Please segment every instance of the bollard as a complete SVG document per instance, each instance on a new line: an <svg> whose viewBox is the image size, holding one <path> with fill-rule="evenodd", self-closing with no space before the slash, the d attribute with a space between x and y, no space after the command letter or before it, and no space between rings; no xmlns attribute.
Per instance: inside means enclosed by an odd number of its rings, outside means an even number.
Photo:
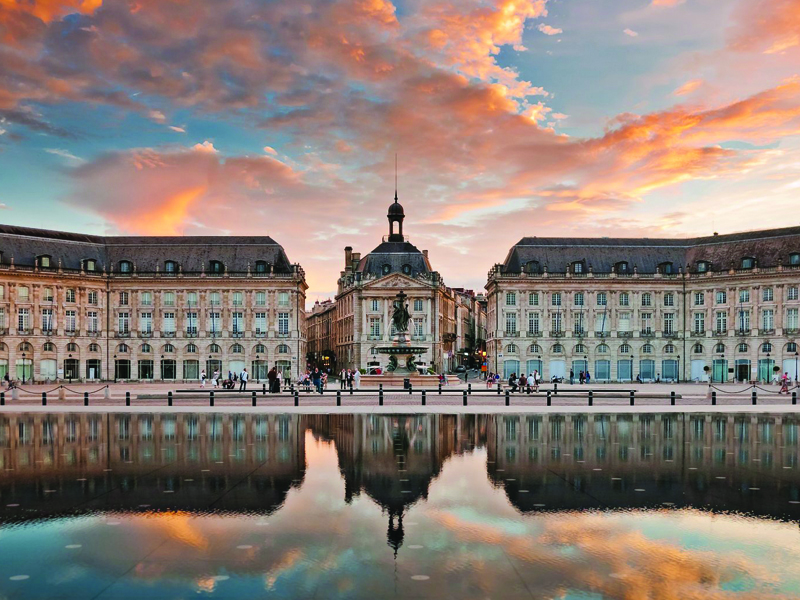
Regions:
<svg viewBox="0 0 800 600"><path fill-rule="evenodd" d="M413 386L409 381L409 386L408 390L410 396L411 395L413 391Z"/></svg>
<svg viewBox="0 0 800 600"><path fill-rule="evenodd" d="M210 394L210 406L213 407L214 405L215 398L215 394L214 391L211 391Z"/></svg>
<svg viewBox="0 0 800 600"><path fill-rule="evenodd" d="M294 392L294 406L299 406L299 393L297 389L295 389Z"/></svg>
<svg viewBox="0 0 800 600"><path fill-rule="evenodd" d="M553 394L556 395L557 395L557 383L554 383L553 390Z"/></svg>
<svg viewBox="0 0 800 600"><path fill-rule="evenodd" d="M588 395L588 406L593 406L593 391L591 390L589 390Z"/></svg>
<svg viewBox="0 0 800 600"><path fill-rule="evenodd" d="M792 404L795 405L797 404L797 393L798 392L794 391L792 393Z"/></svg>
<svg viewBox="0 0 800 600"><path fill-rule="evenodd" d="M84 402L84 406L89 406L89 394L88 392L84 392L83 396Z"/></svg>
<svg viewBox="0 0 800 600"><path fill-rule="evenodd" d="M5 394L4 392L0 392L0 406L4 406L5 404Z"/></svg>
<svg viewBox="0 0 800 600"><path fill-rule="evenodd" d="M463 405L463 406L467 406L467 393L465 389L462 393Z"/></svg>
<svg viewBox="0 0 800 600"><path fill-rule="evenodd" d="M499 381L497 383L497 395L500 395L501 393L501 385Z"/></svg>
<svg viewBox="0 0 800 600"><path fill-rule="evenodd" d="M551 392L549 389L547 392L547 406L551 406Z"/></svg>
<svg viewBox="0 0 800 600"><path fill-rule="evenodd" d="M757 392L758 391L754 390L752 392L752 405L756 405L757 403Z"/></svg>
<svg viewBox="0 0 800 600"><path fill-rule="evenodd" d="M349 388L349 394L352 395L353 395L353 389L352 384Z"/></svg>
<svg viewBox="0 0 800 600"><path fill-rule="evenodd" d="M634 406L635 402L635 393L632 389L630 392L630 406Z"/></svg>
<svg viewBox="0 0 800 600"><path fill-rule="evenodd" d="M670 394L670 401L672 406L676 405L675 404L676 395L674 391L671 391Z"/></svg>
<svg viewBox="0 0 800 600"><path fill-rule="evenodd" d="M472 385L470 382L468 385L468 394L471 395L472 393Z"/></svg>
<svg viewBox="0 0 800 600"><path fill-rule="evenodd" d="M531 393L531 388L532 387L528 386L526 388L526 392L529 396Z"/></svg>
<svg viewBox="0 0 800 600"><path fill-rule="evenodd" d="M712 405L716 405L717 403L717 393L716 391L712 391L711 397L712 403Z"/></svg>
<svg viewBox="0 0 800 600"><path fill-rule="evenodd" d="M442 386L441 381L438 385L438 394L441 395L442 393Z"/></svg>
<svg viewBox="0 0 800 600"><path fill-rule="evenodd" d="M426 390L423 389L421 395L421 405L424 406L426 405Z"/></svg>
<svg viewBox="0 0 800 600"><path fill-rule="evenodd" d="M508 406L510 405L510 399L509 392L507 389L505 392L505 405Z"/></svg>
<svg viewBox="0 0 800 600"><path fill-rule="evenodd" d="M168 393L168 406L173 406L173 393L174 392L170 391Z"/></svg>
<svg viewBox="0 0 800 600"><path fill-rule="evenodd" d="M126 406L130 406L131 405L131 401L130 392L126 392L126 396L125 394L126 400Z"/></svg>
<svg viewBox="0 0 800 600"><path fill-rule="evenodd" d="M382 387L379 390L379 405L382 406L383 406L384 402L384 393Z"/></svg>
<svg viewBox="0 0 800 600"><path fill-rule="evenodd" d="M46 406L47 402L46 392L42 392L42 405L45 406Z"/></svg>
<svg viewBox="0 0 800 600"><path fill-rule="evenodd" d="M383 389L383 384L381 383L379 383L379 391L382 391Z"/></svg>
<svg viewBox="0 0 800 600"><path fill-rule="evenodd" d="M336 397L336 404L337 406L341 406L341 391L339 390L337 390Z"/></svg>
<svg viewBox="0 0 800 600"><path fill-rule="evenodd" d="M252 401L252 406L255 407L257 406L257 395L256 391L252 391L251 395Z"/></svg>
<svg viewBox="0 0 800 600"><path fill-rule="evenodd" d="M266 383L265 383L263 384L262 385L262 395L266 395L267 391L266 387ZM293 383L292 386L293 388Z"/></svg>

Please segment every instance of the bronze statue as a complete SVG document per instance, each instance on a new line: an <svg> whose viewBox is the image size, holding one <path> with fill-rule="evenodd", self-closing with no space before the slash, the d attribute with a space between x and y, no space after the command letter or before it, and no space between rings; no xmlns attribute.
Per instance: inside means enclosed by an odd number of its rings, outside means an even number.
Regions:
<svg viewBox="0 0 800 600"><path fill-rule="evenodd" d="M410 320L410 314L408 310L408 306L405 302L406 294L401 290L397 295L397 299L394 304L394 309L392 317L392 322L397 333L405 333L408 329L408 324Z"/></svg>

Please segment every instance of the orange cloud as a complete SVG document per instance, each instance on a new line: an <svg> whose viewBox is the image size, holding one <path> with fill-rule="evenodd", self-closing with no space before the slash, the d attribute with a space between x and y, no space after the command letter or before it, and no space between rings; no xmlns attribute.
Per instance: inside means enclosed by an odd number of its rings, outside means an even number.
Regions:
<svg viewBox="0 0 800 600"><path fill-rule="evenodd" d="M677 96L681 96L690 94L698 89L705 82L701 79L693 79L688 81L674 91L673 95Z"/></svg>
<svg viewBox="0 0 800 600"><path fill-rule="evenodd" d="M0 0L0 13L16 11L29 14L47 23L68 14L74 13L93 14L102 4L104 0Z"/></svg>
<svg viewBox="0 0 800 600"><path fill-rule="evenodd" d="M729 47L735 51L760 52L771 54L781 53L800 48L800 0L750 0L741 4L736 15L736 23L729 41Z"/></svg>

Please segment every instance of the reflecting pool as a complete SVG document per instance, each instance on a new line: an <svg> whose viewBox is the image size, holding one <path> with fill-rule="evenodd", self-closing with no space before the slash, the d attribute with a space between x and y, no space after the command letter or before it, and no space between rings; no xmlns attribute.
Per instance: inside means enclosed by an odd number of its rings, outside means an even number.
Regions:
<svg viewBox="0 0 800 600"><path fill-rule="evenodd" d="M800 418L791 415L747 414L460 415L30 414L0 414L0 599L41 599L325 598L594 599L644 600L800 598Z"/></svg>

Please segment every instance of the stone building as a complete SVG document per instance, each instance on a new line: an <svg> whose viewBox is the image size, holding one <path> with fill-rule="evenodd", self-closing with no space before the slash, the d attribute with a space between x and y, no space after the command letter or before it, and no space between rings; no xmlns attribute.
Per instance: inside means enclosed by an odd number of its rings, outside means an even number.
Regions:
<svg viewBox="0 0 800 600"><path fill-rule="evenodd" d="M421 251L407 240L403 233L404 210L395 193L395 200L388 209L389 233L375 249L363 257L349 247L345 248L345 267L339 276L334 330L338 368L386 368L389 356L378 354L377 348L391 345L393 333L391 319L395 297L401 290L407 294L411 319L409 333L414 346L424 346L427 350L416 360L437 370L446 369L457 342L455 296L445 285L440 274L433 270L426 250Z"/></svg>
<svg viewBox="0 0 800 600"><path fill-rule="evenodd" d="M800 227L686 239L524 238L511 248L504 262L491 268L487 279L488 305L487 309L489 368L505 376L538 370L546 380L588 370L595 381L665 380L716 381L772 380L778 370L797 379L798 355L797 345L800 274Z"/></svg>
<svg viewBox="0 0 800 600"><path fill-rule="evenodd" d="M104 237L0 225L0 374L19 380L197 380L203 369L210 375L215 369L238 371L247 366L253 379L264 379L270 367L275 365L288 377L295 378L305 358L305 274L299 265L290 263L282 247L269 237Z"/></svg>
<svg viewBox="0 0 800 600"><path fill-rule="evenodd" d="M311 311L306 314L307 347L308 351L306 358L308 364L322 368L333 373L338 372L336 359L334 330L336 311L336 303L330 299L322 302L316 301Z"/></svg>

